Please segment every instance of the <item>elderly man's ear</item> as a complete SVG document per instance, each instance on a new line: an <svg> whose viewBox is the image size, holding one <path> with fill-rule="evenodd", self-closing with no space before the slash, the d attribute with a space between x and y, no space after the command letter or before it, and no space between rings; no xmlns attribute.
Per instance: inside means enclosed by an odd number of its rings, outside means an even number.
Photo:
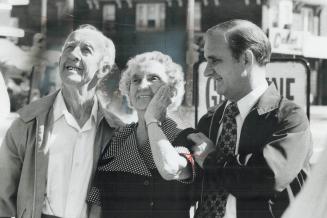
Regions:
<svg viewBox="0 0 327 218"><path fill-rule="evenodd" d="M113 63L110 63L109 59L106 55L100 62L99 70L97 75L100 80L102 78L111 72L113 65Z"/></svg>

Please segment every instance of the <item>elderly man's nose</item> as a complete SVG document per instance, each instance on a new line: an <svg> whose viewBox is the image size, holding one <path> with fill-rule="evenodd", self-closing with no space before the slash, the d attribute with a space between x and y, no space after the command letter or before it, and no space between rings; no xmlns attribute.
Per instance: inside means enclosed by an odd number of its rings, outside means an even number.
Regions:
<svg viewBox="0 0 327 218"><path fill-rule="evenodd" d="M77 60L75 61L80 60L81 52L79 48L77 47L76 47L69 53L69 57L73 60Z"/></svg>

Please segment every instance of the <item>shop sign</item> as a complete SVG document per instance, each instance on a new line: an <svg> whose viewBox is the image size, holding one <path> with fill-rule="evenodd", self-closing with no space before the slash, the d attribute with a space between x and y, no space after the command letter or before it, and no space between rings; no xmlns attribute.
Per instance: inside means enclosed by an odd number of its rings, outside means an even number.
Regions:
<svg viewBox="0 0 327 218"><path fill-rule="evenodd" d="M303 51L303 47L304 35L302 31L294 31L285 29L275 28L270 28L269 31L269 38L272 48L272 52L274 53L278 53L296 55L302 55Z"/></svg>

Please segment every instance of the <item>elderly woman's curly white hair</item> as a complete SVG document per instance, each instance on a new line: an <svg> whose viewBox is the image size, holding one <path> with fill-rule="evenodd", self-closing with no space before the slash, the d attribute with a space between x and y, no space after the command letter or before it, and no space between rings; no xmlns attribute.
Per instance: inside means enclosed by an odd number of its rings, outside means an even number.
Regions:
<svg viewBox="0 0 327 218"><path fill-rule="evenodd" d="M168 76L168 84L171 84L176 90L176 92L172 98L172 102L170 106L169 104L168 110L172 111L176 110L181 105L185 91L184 86L185 82L184 81L184 74L181 66L176 63L172 61L171 57L162 53L158 51L153 51L151 52L147 52L137 55L131 59L127 63L127 68L123 71L119 85L119 88L122 94L128 98L130 87L132 77L135 72L137 72L139 66L149 61L157 61L162 64L165 68L165 72Z"/></svg>

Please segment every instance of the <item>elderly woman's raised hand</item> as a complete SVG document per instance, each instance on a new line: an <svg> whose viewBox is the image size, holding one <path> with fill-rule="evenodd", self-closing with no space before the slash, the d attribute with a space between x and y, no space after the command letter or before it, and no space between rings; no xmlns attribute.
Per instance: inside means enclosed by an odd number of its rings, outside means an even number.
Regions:
<svg viewBox="0 0 327 218"><path fill-rule="evenodd" d="M159 121L163 119L166 115L166 112L167 108L171 103L171 98L173 95L173 88L169 85L165 84L160 87L150 102L148 106L144 115L144 120L145 118L146 123L148 123L152 121Z"/></svg>

